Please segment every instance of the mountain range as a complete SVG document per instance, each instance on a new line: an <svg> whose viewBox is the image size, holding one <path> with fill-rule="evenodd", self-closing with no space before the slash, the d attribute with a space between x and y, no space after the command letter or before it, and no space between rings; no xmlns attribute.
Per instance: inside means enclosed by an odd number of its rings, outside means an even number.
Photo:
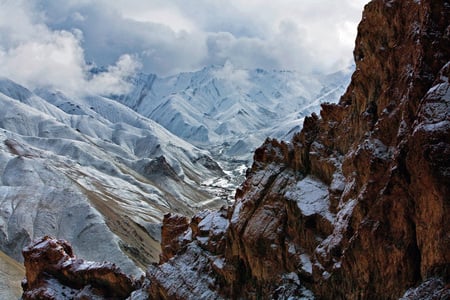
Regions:
<svg viewBox="0 0 450 300"><path fill-rule="evenodd" d="M266 137L288 140L301 128L304 117L316 112L322 102L336 102L345 90L349 82L353 67L331 74L304 74L294 71L257 69L253 70L237 69L229 62L222 66L210 66L196 72L189 72L163 78L153 75L142 74L130 79L132 90L127 95L112 97L142 115L157 122L176 135L199 147L211 150L217 149L227 157L250 158L253 152Z"/></svg>
<svg viewBox="0 0 450 300"><path fill-rule="evenodd" d="M23 250L26 278L23 282L23 299L99 298L142 299L394 299L410 300L450 298L450 155L450 5L448 0L372 0L365 7L355 44L354 57L356 66L350 84L337 104L323 103L319 114L313 113L305 118L301 131L293 135L290 142L269 138L254 153L252 166L246 171L245 180L237 189L232 203L219 209L203 210L192 216L174 213L164 214L161 230L161 253L158 263L148 265L144 278L136 279L120 270L112 263L87 261L76 257L70 243L47 236L35 240ZM202 134L199 143L211 139L214 135Z"/></svg>
<svg viewBox="0 0 450 300"><path fill-rule="evenodd" d="M299 129L304 116L318 110L321 102L336 101L349 81L352 68L330 75L304 75L291 71L241 70L228 65L212 66L199 71L162 78L155 75L139 74L129 78L130 92L125 95L67 95L61 91L49 88L29 89L7 78L0 78L0 222L0 238L1 262L6 266L15 265L2 258L23 261L21 249L37 237L48 235L69 240L77 254L88 259L113 261L127 273L139 276L149 263L158 261L161 237L160 228L163 215L170 212L191 215L205 208L213 209L233 202L235 188L239 184L251 162L253 149L257 148L268 135L286 139ZM11 279L5 275L5 282Z"/></svg>

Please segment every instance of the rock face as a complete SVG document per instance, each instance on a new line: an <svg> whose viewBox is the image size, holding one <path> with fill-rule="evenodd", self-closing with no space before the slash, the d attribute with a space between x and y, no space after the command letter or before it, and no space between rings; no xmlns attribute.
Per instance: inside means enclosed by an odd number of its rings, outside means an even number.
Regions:
<svg viewBox="0 0 450 300"><path fill-rule="evenodd" d="M236 193L236 202L225 214L220 229L194 230L198 225L213 219L216 213L194 217L186 231L168 240L163 240L162 265L150 268L151 286L159 286L156 290L148 288L149 296L164 298L184 298L190 290L177 283L166 284L171 268L187 275L191 282L210 281L203 290L229 298L265 298L310 297L312 292L320 299L395 299L403 296L413 298L411 294L448 296L450 277L450 222L447 217L450 207L450 96L449 83L450 61L450 1L389 1L375 0L367 5L361 22L354 52L356 67L350 86L337 105L323 104L320 117L313 115L305 120L303 130L288 144L269 139L256 151L253 165L244 183ZM175 256L172 250L169 261L164 251L166 244L179 252ZM211 240L220 240L225 235L225 245L211 246ZM182 282L188 278L178 274L177 282ZM185 264L190 259L197 263Z"/></svg>
<svg viewBox="0 0 450 300"><path fill-rule="evenodd" d="M45 237L36 240L28 247L23 250L25 269L26 267L26 279L21 283L24 290L22 299L101 299L105 298L112 299L124 299L130 295L132 291L137 288L137 283L132 279L123 273L114 264L106 263L87 262L74 256L72 248L67 242L60 240L53 239L49 237Z"/></svg>
<svg viewBox="0 0 450 300"><path fill-rule="evenodd" d="M236 193L236 201L232 207L198 213L190 220L177 215L166 215L162 229L162 251L160 264L149 266L144 284L130 299L218 299L222 298L265 299L309 298L330 299L442 299L450 295L450 219L450 160L450 0L374 0L367 5L359 29L354 54L357 67L350 85L338 104L323 104L320 116L314 115L305 119L303 130L288 143L268 139L255 153L253 166L247 173L246 180Z"/></svg>

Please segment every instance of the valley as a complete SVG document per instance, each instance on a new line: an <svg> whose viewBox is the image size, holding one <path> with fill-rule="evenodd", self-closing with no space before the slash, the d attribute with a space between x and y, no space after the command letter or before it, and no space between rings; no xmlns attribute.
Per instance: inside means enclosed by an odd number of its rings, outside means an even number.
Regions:
<svg viewBox="0 0 450 300"><path fill-rule="evenodd" d="M286 71L232 70L232 73L246 74L243 82L221 75L230 66L214 66L198 71L161 79L155 75L137 74L129 79L131 89L128 95L67 95L61 91L41 88L30 90L6 78L0 79L0 161L0 250L17 262L22 262L21 249L37 237L48 235L69 240L77 254L86 259L113 261L127 273L140 276L147 265L159 259L161 235L161 220L166 213L179 213L190 216L206 208L214 209L233 203L235 190L244 180L247 168L251 165L253 152L269 136L287 139L300 129L304 116L320 109L320 103L327 101L336 102L348 83L351 69L327 76L308 76Z"/></svg>

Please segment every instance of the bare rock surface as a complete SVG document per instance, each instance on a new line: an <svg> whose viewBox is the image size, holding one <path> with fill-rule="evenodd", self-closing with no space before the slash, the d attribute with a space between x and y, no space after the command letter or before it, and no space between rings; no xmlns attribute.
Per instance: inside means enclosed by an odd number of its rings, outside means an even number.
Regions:
<svg viewBox="0 0 450 300"><path fill-rule="evenodd" d="M137 287L137 282L133 279L123 273L116 265L109 263L101 263L85 261L76 257L70 244L65 241L53 239L47 236L40 239L33 241L31 245L27 247L23 250L26 272L26 278L22 283L24 291L22 299L120 299L126 299Z"/></svg>
<svg viewBox="0 0 450 300"><path fill-rule="evenodd" d="M255 299L266 298L309 297L311 290L316 297L327 299L397 299L404 295L412 299L415 291L424 298L437 299L448 294L450 279L449 235L450 181L450 102L449 85L450 37L450 3L446 1L390 1L374 0L366 6L359 28L354 54L357 67L350 85L338 104L324 104L319 117L314 115L305 119L303 130L288 143L268 140L255 153L253 166L247 173L247 179L237 191L235 205L228 210L225 248L207 249L208 240L191 237L193 224L199 222L194 216L190 228L171 240L180 243L178 254L155 269L167 271L168 265L176 265L190 255L203 258L202 268L184 266L188 277L204 278L207 273L212 283L206 289L226 297ZM165 276L160 277L158 271L152 271L152 283L159 286L159 295L179 295L173 284L162 288ZM180 283L186 278L178 274ZM184 237L189 237L191 241L187 244Z"/></svg>
<svg viewBox="0 0 450 300"><path fill-rule="evenodd" d="M22 289L20 283L23 278L25 274L25 270L23 265L8 256L4 253L0 251L0 299L19 299L22 294Z"/></svg>

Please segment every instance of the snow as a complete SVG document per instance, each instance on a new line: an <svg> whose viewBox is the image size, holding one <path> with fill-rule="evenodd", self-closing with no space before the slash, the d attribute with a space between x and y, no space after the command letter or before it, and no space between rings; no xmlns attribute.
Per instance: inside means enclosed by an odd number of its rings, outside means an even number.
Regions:
<svg viewBox="0 0 450 300"><path fill-rule="evenodd" d="M275 291L275 293L278 297L278 299L284 299L295 300L293 299L310 300L315 299L314 294L309 290L302 286L299 276L294 272L286 273L281 276L281 282L278 287Z"/></svg>
<svg viewBox="0 0 450 300"><path fill-rule="evenodd" d="M290 242L289 241L288 248L288 253L291 254L295 254L296 252L296 248L294 243Z"/></svg>
<svg viewBox="0 0 450 300"><path fill-rule="evenodd" d="M332 181L330 185L330 191L337 191L341 192L344 191L345 187L345 178L342 173L338 172L333 173L333 177Z"/></svg>
<svg viewBox="0 0 450 300"><path fill-rule="evenodd" d="M214 257L206 256L205 252L200 249L197 245L190 243L186 252L177 256L177 259L172 259L165 263L157 267L150 266L148 272L158 280L158 284L162 285L171 297L183 299L187 298L194 299L222 299L215 291L210 288L214 286L215 279L206 271L211 260L214 260ZM202 273L198 270L204 270Z"/></svg>
<svg viewBox="0 0 450 300"><path fill-rule="evenodd" d="M383 144L383 142L378 139L372 138L364 140L360 145L359 145L357 150L355 151L363 150L371 152L372 156L378 158L382 160L387 160L391 158L393 154L394 150L392 147L387 147L387 146Z"/></svg>
<svg viewBox="0 0 450 300"><path fill-rule="evenodd" d="M214 260L213 265L218 269L223 269L225 260L224 258L218 258Z"/></svg>
<svg viewBox="0 0 450 300"><path fill-rule="evenodd" d="M442 121L432 124L425 124L417 128L418 129L424 130L427 131L439 131L448 132L450 129L450 121L448 120L444 120L446 121Z"/></svg>
<svg viewBox="0 0 450 300"><path fill-rule="evenodd" d="M435 277L429 277L418 286L409 288L399 300L413 300L424 299L428 300L435 299L446 299L450 293L448 289L448 285L446 286L445 282L446 282L443 278Z"/></svg>
<svg viewBox="0 0 450 300"><path fill-rule="evenodd" d="M182 236L180 236L181 241L184 242L188 242L192 241L192 229L189 227Z"/></svg>
<svg viewBox="0 0 450 300"><path fill-rule="evenodd" d="M304 253L305 254L301 254L300 257L302 265L302 269L306 272L310 274L312 274L312 265L311 260L309 255Z"/></svg>
<svg viewBox="0 0 450 300"><path fill-rule="evenodd" d="M425 97L426 100L420 109L422 117L421 122L414 128L414 134L421 130L430 132L433 131L438 131L447 132L450 128L450 119L449 115L450 99L450 86L448 78L442 75L440 77L440 82L436 84L431 88L430 88ZM447 64L444 68L448 68Z"/></svg>
<svg viewBox="0 0 450 300"><path fill-rule="evenodd" d="M205 212L200 213L205 215L198 225L199 231L202 232L209 232L213 235L216 236L223 235L226 231L229 225L229 221L226 217L222 215L221 211L203 211Z"/></svg>
<svg viewBox="0 0 450 300"><path fill-rule="evenodd" d="M335 218L334 226L334 230L332 234L322 241L318 247L316 248L315 252L319 255L325 256L327 252L340 243L343 237L343 233L348 226L349 218L352 214L353 210L357 203L357 199L351 199L344 203L340 203L338 209L339 210ZM338 265L335 266L338 267Z"/></svg>
<svg viewBox="0 0 450 300"><path fill-rule="evenodd" d="M300 285L300 280L298 276L295 272L290 272L292 273L283 274L283 278L286 279L290 280L297 284L298 285Z"/></svg>
<svg viewBox="0 0 450 300"><path fill-rule="evenodd" d="M351 69L326 76L321 75L305 76L295 72L245 70L245 86L239 86L241 81L231 81L220 73L221 66L162 78L152 75L140 74L129 78L133 88L126 96L66 96L63 92L44 89L32 91L5 78L0 78L0 226L0 249L20 261L20 249L32 239L45 234L69 240L79 256L89 260L114 261L126 272L137 274L141 272L119 245L128 237L119 228L130 221L143 228L159 225L164 214L172 209L191 216L197 209L222 206L232 197L232 190L243 176L254 151L268 135L289 139L300 128L304 116L318 109L321 102L335 102L343 92L350 77ZM225 232L229 222L217 215L212 215L200 226L216 235ZM148 171L154 161L166 161L168 172L157 173ZM219 161L226 174L219 168L213 168L204 157ZM238 202L235 208L232 220L237 221L242 202ZM322 211L321 205L311 204L311 211ZM152 232L155 240L159 234ZM187 232L185 238L193 238Z"/></svg>
<svg viewBox="0 0 450 300"><path fill-rule="evenodd" d="M291 200L296 201L299 208L305 216L310 216L315 214L319 214L331 222L335 221L334 220L334 215L329 211L329 207L328 188L325 184L311 176L308 176L303 179L299 181L294 187L285 192L285 197Z"/></svg>
<svg viewBox="0 0 450 300"><path fill-rule="evenodd" d="M231 223L234 224L236 224L239 220L240 211L242 207L243 203L242 201L235 202L235 203L231 219Z"/></svg>

